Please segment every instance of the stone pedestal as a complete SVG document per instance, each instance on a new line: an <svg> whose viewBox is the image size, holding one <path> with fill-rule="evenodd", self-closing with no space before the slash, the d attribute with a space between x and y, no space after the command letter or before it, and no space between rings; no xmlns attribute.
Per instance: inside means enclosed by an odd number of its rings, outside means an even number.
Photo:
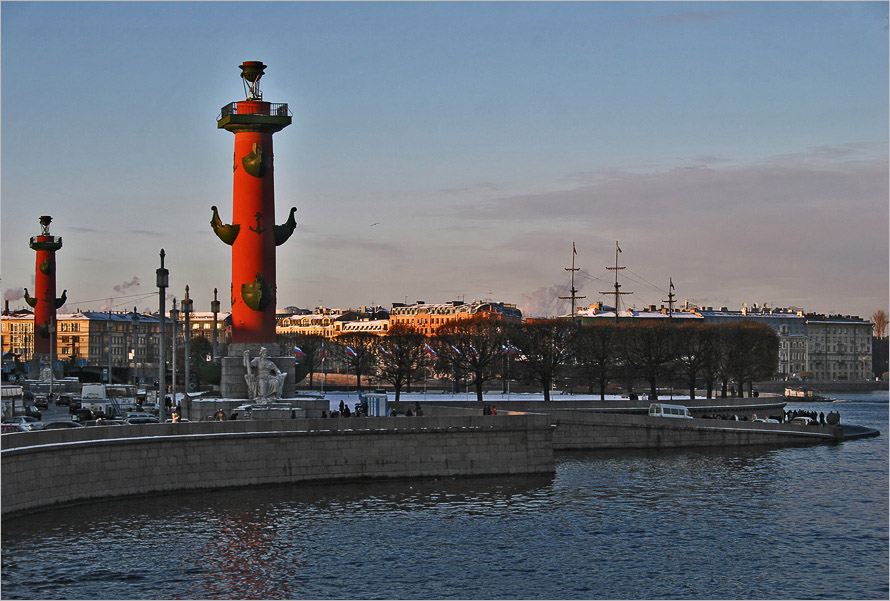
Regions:
<svg viewBox="0 0 890 601"><path fill-rule="evenodd" d="M228 348L229 355L222 358L221 393L222 398L250 400L245 376L247 371L244 365L244 352L249 351L251 359L259 356L261 347L266 348L268 358L283 372L287 374L282 391L282 398L290 398L294 396L295 388L294 376L295 368L295 357L279 357L280 350L279 346L273 343L231 343Z"/></svg>

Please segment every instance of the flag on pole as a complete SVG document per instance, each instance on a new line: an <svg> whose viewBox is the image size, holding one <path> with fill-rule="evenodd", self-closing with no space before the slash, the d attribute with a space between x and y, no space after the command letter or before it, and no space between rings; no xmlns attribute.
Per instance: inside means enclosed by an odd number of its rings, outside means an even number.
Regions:
<svg viewBox="0 0 890 601"><path fill-rule="evenodd" d="M520 353L519 349L511 345L504 345L503 348L504 353L508 354L509 355L514 355Z"/></svg>
<svg viewBox="0 0 890 601"><path fill-rule="evenodd" d="M322 343L321 348L321 362L324 363L326 358L326 353L324 343Z"/></svg>
<svg viewBox="0 0 890 601"><path fill-rule="evenodd" d="M462 355L461 351L456 347L454 345L450 345L456 355Z"/></svg>
<svg viewBox="0 0 890 601"><path fill-rule="evenodd" d="M669 278L670 282L670 289L674 289L675 288L673 282L672 283L672 278Z"/></svg>
<svg viewBox="0 0 890 601"><path fill-rule="evenodd" d="M469 345L469 350L474 356L478 356L478 352L473 345Z"/></svg>
<svg viewBox="0 0 890 601"><path fill-rule="evenodd" d="M435 356L438 354L427 344L425 344L424 347L425 352L426 352L431 356Z"/></svg>
<svg viewBox="0 0 890 601"><path fill-rule="evenodd" d="M295 356L300 357L306 357L306 353L299 348L300 347L295 346L294 348L294 352Z"/></svg>
<svg viewBox="0 0 890 601"><path fill-rule="evenodd" d="M381 345L379 345L379 348L382 354L383 354L386 356L391 356L392 353L386 349Z"/></svg>
<svg viewBox="0 0 890 601"><path fill-rule="evenodd" d="M616 241L616 248L618 253L623 252L620 248L619 244L618 246L618 241Z"/></svg>
<svg viewBox="0 0 890 601"><path fill-rule="evenodd" d="M350 346L346 346L345 350L348 356L355 358L357 355L356 351L351 348Z"/></svg>
<svg viewBox="0 0 890 601"><path fill-rule="evenodd" d="M575 247L575 243L573 241L573 254L577 254L577 252Z"/></svg>

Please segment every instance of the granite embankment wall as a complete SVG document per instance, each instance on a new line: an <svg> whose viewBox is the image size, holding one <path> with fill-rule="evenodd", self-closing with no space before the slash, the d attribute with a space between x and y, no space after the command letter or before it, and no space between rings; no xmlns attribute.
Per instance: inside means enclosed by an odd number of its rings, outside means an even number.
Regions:
<svg viewBox="0 0 890 601"><path fill-rule="evenodd" d="M554 427L553 444L555 451L573 450L668 448L712 446L781 445L832 443L841 441L844 437L843 428L831 426L809 426L793 424L710 419L685 419L653 417L644 414L610 413L587 409L566 409L554 408L554 403L546 404L544 410L536 403L536 410L547 415ZM481 410L475 408L461 408L449 405L423 405L424 415L475 415ZM497 417L513 415L511 410L499 408Z"/></svg>
<svg viewBox="0 0 890 601"><path fill-rule="evenodd" d="M720 446L809 444L840 441L843 437L842 428L833 426L809 426L786 423L765 423L745 421L702 419L684 419L653 417L645 415L611 414L606 413L575 411L554 411L550 413L555 426L553 441L555 450L627 449Z"/></svg>
<svg viewBox="0 0 890 601"><path fill-rule="evenodd" d="M98 427L2 435L2 515L77 501L161 492L311 481L547 473L555 471L551 419L543 415L314 419L212 422Z"/></svg>

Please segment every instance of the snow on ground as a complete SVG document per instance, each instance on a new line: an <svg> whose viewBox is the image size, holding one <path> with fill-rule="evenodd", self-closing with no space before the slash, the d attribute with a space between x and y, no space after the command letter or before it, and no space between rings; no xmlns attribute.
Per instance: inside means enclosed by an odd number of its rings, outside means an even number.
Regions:
<svg viewBox="0 0 890 601"><path fill-rule="evenodd" d="M475 393L443 393L437 392L416 392L400 394L400 402L412 402L459 403L476 402ZM495 404L506 401L544 401L543 393L515 393L485 392L483 398L485 402ZM329 399L331 409L338 410L340 401L345 403L352 409L359 400L357 391L332 391L325 393L325 398ZM600 401L600 395L552 393L550 398L552 402ZM660 402L666 402L688 400L688 395L661 395ZM617 400L627 400L627 396L606 394L605 402ZM390 402L394 401L395 397L394 393L390 391L387 395ZM641 399L644 403L649 401Z"/></svg>

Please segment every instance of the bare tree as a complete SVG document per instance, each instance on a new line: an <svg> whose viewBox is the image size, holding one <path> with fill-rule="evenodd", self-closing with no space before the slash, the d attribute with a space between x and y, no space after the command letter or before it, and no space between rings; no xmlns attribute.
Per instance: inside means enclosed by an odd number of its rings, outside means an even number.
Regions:
<svg viewBox="0 0 890 601"><path fill-rule="evenodd" d="M886 336L888 324L888 314L883 310L877 310L872 316L872 320L874 324L874 336L878 339L882 339Z"/></svg>
<svg viewBox="0 0 890 601"><path fill-rule="evenodd" d="M361 376L366 373L374 361L375 350L380 338L375 334L367 332L351 332L337 336L336 341L340 345L336 348L338 353L356 375L356 390L362 390Z"/></svg>
<svg viewBox="0 0 890 601"><path fill-rule="evenodd" d="M302 356L297 356L297 366L295 370L295 383L300 383L308 374L310 390L314 385L314 373L321 369L321 350L325 337L315 334L286 333L277 335L277 340L281 348L285 350L292 349L296 352L297 347L302 352Z"/></svg>
<svg viewBox="0 0 890 601"><path fill-rule="evenodd" d="M515 345L521 354L517 363L521 372L521 379L528 383L535 382L542 387L545 401L550 401L550 390L566 364L571 351L570 339L574 329L570 321L563 319L552 319L516 324L510 328L508 338L511 345Z"/></svg>
<svg viewBox="0 0 890 601"><path fill-rule="evenodd" d="M658 397L657 389L659 381L664 381L669 377L671 364L673 358L669 326L665 323L659 322L643 322L636 324L628 324L626 332L626 345L625 349L627 360L635 369L639 377L649 384L650 398L655 401Z"/></svg>
<svg viewBox="0 0 890 601"><path fill-rule="evenodd" d="M448 356L458 370L468 375L474 386L478 402L483 403L483 386L485 382L495 378L499 373L506 340L502 324L483 317L475 317L470 319L454 321L444 325L437 332L437 346L446 351L438 353L441 357Z"/></svg>
<svg viewBox="0 0 890 601"><path fill-rule="evenodd" d="M605 391L610 380L620 375L619 369L620 363L618 354L619 346L619 338L618 327L611 322L603 322L577 328L572 335L572 351L576 366L576 371L587 385L588 391L592 394L594 385L598 388L601 400L605 400Z"/></svg>
<svg viewBox="0 0 890 601"><path fill-rule="evenodd" d="M672 341L674 364L679 374L689 386L690 399L694 399L698 380L701 375L707 381L708 368L713 362L713 356L716 351L715 331L706 324L690 323L682 323L673 329ZM713 385L709 387L709 395ZM713 378L709 381L713 382Z"/></svg>
<svg viewBox="0 0 890 601"><path fill-rule="evenodd" d="M393 385L395 393L395 403L399 402L402 388L411 380L412 373L417 370L422 356L424 341L424 336L412 328L396 325L391 328L387 336L380 340L378 344L377 363L381 378Z"/></svg>

